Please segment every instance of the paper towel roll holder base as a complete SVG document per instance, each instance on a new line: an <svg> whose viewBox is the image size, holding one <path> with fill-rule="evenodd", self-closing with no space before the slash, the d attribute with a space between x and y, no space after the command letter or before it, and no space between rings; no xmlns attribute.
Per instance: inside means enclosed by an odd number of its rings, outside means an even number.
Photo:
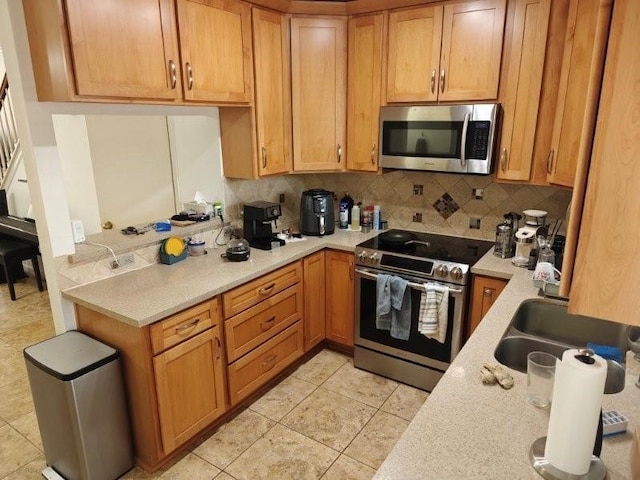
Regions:
<svg viewBox="0 0 640 480"><path fill-rule="evenodd" d="M540 437L532 445L530 451L530 459L535 470L544 478L548 480L603 480L606 475L606 468L603 462L599 457L592 455L589 471L584 475L575 475L562 471L550 464L544 455L546 441L546 437Z"/></svg>

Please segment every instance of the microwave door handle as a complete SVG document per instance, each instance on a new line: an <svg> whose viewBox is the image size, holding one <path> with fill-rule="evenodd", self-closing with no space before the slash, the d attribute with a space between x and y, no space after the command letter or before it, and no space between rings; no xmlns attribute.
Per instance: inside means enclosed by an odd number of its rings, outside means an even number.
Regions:
<svg viewBox="0 0 640 480"><path fill-rule="evenodd" d="M463 168L466 168L466 140L468 128L470 117L470 113L466 112L465 115L462 130L460 149L461 155L460 161Z"/></svg>

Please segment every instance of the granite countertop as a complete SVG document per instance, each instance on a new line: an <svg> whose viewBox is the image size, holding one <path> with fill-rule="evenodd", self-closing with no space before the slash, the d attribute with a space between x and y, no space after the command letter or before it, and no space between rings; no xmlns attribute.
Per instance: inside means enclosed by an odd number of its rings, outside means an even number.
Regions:
<svg viewBox="0 0 640 480"><path fill-rule="evenodd" d="M208 255L187 258L173 265L156 264L92 283L74 287L62 291L63 297L77 304L85 306L136 327L142 327L190 307L292 262L325 248L330 248L353 252L357 245L380 232L365 233L336 230L334 234L321 237L307 237L303 240L291 242L282 247L267 251L252 248L250 260L242 262L232 262L219 257L226 248L208 249Z"/></svg>
<svg viewBox="0 0 640 480"><path fill-rule="evenodd" d="M515 267L509 261L494 257L491 249L472 269L473 273L507 279L508 284L431 394L376 474L375 479L479 479L541 479L529 463L529 448L536 439L546 435L550 410L536 408L526 402L526 375L510 369L516 384L511 390L481 384L478 368L485 362L497 364L492 352L522 300L538 296L538 289L532 285L530 271ZM65 298L136 326L142 327L203 301L273 270L325 248L354 251L356 245L380 232L366 234L336 230L335 234L323 237L310 237L271 251L253 249L248 262L229 262L219 257L225 248L209 249L207 256L190 257L174 265L154 265L96 282L62 291ZM622 393L604 396L603 410L617 410L629 418L628 433L640 426L640 389L634 386L640 372L640 365L628 352L626 386ZM631 433L604 440L602 455L610 480L631 479L629 457L631 445Z"/></svg>
<svg viewBox="0 0 640 480"><path fill-rule="evenodd" d="M483 363L497 364L493 351L519 304L526 299L538 296L538 289L532 286L530 271L512 266L509 261L494 257L491 250L471 269L474 273L509 279L508 284L431 394L374 477L378 480L389 479L415 480L422 479L526 479L537 480L542 479L529 463L529 448L537 438L546 436L550 410L537 408L526 402L526 374L509 369L515 380L515 386L510 390L504 390L498 386L486 386L480 382L479 369ZM618 410L629 419L628 433L605 439L601 456L608 470L608 479L615 480L631 478L630 468L631 432L640 425L640 390L634 385L640 373L640 365L628 351L626 385L622 392L604 396L603 410Z"/></svg>

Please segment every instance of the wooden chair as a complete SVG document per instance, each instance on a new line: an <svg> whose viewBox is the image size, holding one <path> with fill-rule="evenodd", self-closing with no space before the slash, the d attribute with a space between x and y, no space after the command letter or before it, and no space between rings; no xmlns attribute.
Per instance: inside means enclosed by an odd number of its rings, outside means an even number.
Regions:
<svg viewBox="0 0 640 480"><path fill-rule="evenodd" d="M3 266L5 278L9 288L10 296L12 301L16 300L14 285L14 273L20 262L30 259L36 276L39 291L43 291L43 285L38 260L39 250L35 245L5 236L0 236L0 263Z"/></svg>

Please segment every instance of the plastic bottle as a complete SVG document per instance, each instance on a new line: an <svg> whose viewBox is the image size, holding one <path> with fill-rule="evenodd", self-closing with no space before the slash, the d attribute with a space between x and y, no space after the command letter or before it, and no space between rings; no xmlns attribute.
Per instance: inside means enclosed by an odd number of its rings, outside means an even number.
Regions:
<svg viewBox="0 0 640 480"><path fill-rule="evenodd" d="M380 207L379 205L375 205L373 209L373 217L372 221L373 225L373 230L379 230L380 228Z"/></svg>
<svg viewBox="0 0 640 480"><path fill-rule="evenodd" d="M352 207L352 199L351 202L351 206L349 203L349 199L348 194L344 194L346 195L340 200L339 209L339 229L347 229L349 225L350 210Z"/></svg>
<svg viewBox="0 0 640 480"><path fill-rule="evenodd" d="M350 225L351 221L351 211L354 204L353 198L349 196L349 195L346 191L344 197L340 201L340 210L341 212L344 204L346 205L347 219L346 226L342 227L342 219L340 219L340 228L346 228Z"/></svg>
<svg viewBox="0 0 640 480"><path fill-rule="evenodd" d="M351 221L350 226L351 230L359 230L360 228L360 209L358 205L354 205L351 210Z"/></svg>

